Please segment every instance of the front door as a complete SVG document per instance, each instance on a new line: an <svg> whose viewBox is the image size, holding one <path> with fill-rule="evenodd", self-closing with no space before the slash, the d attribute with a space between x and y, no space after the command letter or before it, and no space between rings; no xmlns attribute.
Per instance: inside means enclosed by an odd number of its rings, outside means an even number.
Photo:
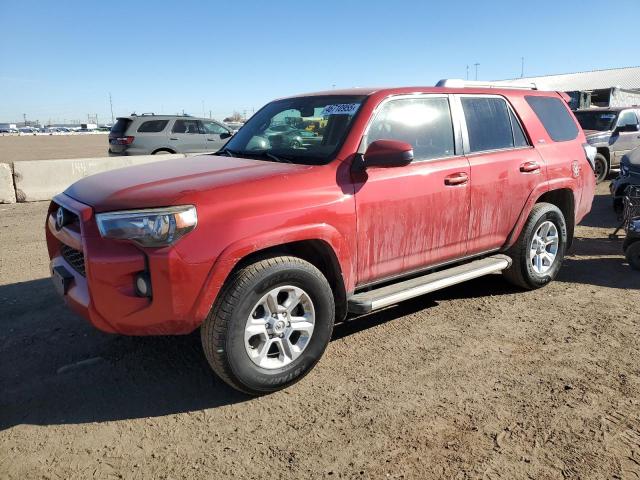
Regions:
<svg viewBox="0 0 640 480"><path fill-rule="evenodd" d="M368 168L364 179L356 183L358 283L361 285L465 256L469 213L469 166L466 158L457 151L448 95L430 95L426 94L390 98L381 104L363 139L363 147L381 139L398 140L411 144L414 149L414 160L409 166L390 168Z"/></svg>
<svg viewBox="0 0 640 480"><path fill-rule="evenodd" d="M226 128L214 121L208 121L202 120L202 126L205 133L206 151L214 152L220 149L228 140L232 135L229 129Z"/></svg>
<svg viewBox="0 0 640 480"><path fill-rule="evenodd" d="M621 158L627 153L640 145L640 125L636 113L632 110L626 110L621 113L617 122L616 129L611 137L612 165L619 165Z"/></svg>
<svg viewBox="0 0 640 480"><path fill-rule="evenodd" d="M182 153L201 152L206 150L205 143L205 136L199 121L191 119L176 119L169 136L169 144L174 151L178 153Z"/></svg>

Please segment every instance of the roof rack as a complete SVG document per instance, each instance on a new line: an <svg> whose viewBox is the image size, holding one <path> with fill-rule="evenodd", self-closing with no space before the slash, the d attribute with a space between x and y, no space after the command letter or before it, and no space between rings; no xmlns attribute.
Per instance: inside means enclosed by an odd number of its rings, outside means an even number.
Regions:
<svg viewBox="0 0 640 480"><path fill-rule="evenodd" d="M513 89L538 90L535 83L494 82L477 81L473 81L458 79L443 79L437 82L436 87L461 88L467 88L471 87L480 88L490 88Z"/></svg>

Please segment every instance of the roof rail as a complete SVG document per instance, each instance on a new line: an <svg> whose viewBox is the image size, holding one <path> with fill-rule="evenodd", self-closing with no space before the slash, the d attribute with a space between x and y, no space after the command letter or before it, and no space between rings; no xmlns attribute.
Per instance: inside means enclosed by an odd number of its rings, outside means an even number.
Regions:
<svg viewBox="0 0 640 480"><path fill-rule="evenodd" d="M436 87L459 88L467 88L471 87L480 88L491 88L514 89L537 90L536 83L493 82L487 81L473 81L458 79L443 79L437 82Z"/></svg>

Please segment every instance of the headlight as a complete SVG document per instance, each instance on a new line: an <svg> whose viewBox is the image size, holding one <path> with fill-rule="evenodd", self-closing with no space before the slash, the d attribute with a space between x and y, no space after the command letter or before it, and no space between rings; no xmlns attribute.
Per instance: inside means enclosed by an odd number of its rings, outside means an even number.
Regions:
<svg viewBox="0 0 640 480"><path fill-rule="evenodd" d="M126 240L130 240L144 247L160 247L170 245L194 229L197 224L197 213L193 205L152 209L121 211L97 214L96 219L100 233L103 238Z"/></svg>
<svg viewBox="0 0 640 480"><path fill-rule="evenodd" d="M624 177L628 176L629 174L629 167L626 165L621 165L620 171L620 175Z"/></svg>

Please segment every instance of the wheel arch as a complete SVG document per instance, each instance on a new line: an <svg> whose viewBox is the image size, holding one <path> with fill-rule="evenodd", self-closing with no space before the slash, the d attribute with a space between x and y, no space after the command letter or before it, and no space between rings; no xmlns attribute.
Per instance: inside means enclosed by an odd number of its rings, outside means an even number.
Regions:
<svg viewBox="0 0 640 480"><path fill-rule="evenodd" d="M571 246L573 239L575 227L575 198L572 190L568 188L561 188L546 192L537 199L535 203L549 203L554 205L560 209L564 216L567 228L567 249Z"/></svg>
<svg viewBox="0 0 640 480"><path fill-rule="evenodd" d="M315 266L325 275L333 291L336 305L336 320L342 320L346 315L346 293L352 286L354 279L354 268L346 240L329 224L299 227L294 230L270 232L267 237L257 237L241 240L227 247L215 261L194 307L194 316L198 323L204 321L222 288L235 271L253 262L272 256L289 255L299 257Z"/></svg>
<svg viewBox="0 0 640 480"><path fill-rule="evenodd" d="M160 147L162 148L157 148L154 150L153 150L151 154L153 155L159 153L157 152L165 151L169 153L170 154L176 154L177 152L170 148L166 147Z"/></svg>

